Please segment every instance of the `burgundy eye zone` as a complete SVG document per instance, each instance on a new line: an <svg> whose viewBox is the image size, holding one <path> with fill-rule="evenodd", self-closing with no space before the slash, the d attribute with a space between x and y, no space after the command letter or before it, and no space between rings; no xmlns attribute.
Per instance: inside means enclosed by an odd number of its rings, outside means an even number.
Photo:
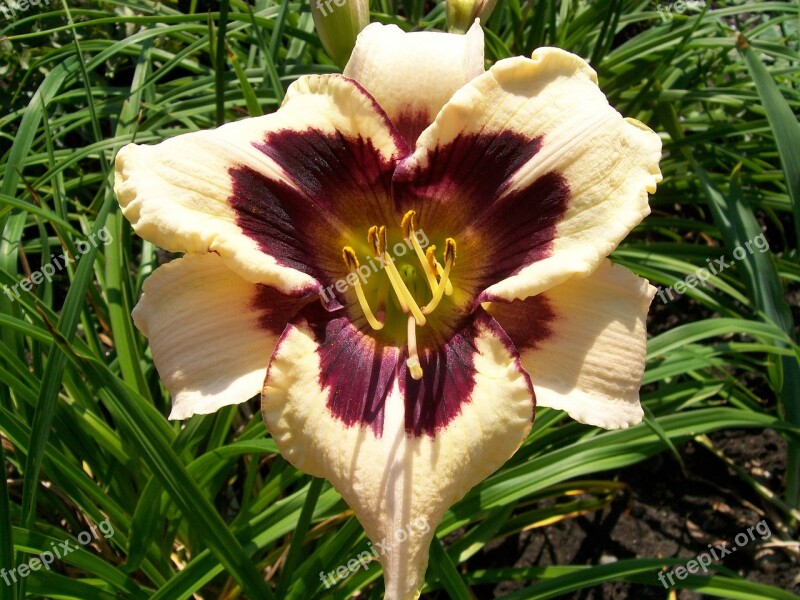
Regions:
<svg viewBox="0 0 800 600"><path fill-rule="evenodd" d="M438 345L420 348L419 358L424 375L419 381L411 377L404 361L408 356L403 346L390 344L372 335L362 318L356 323L344 310L325 311L310 305L299 314L310 324L318 348L321 388L328 391L327 409L347 426L368 426L376 436L382 436L387 399L397 381L405 402L405 425L408 436L433 436L460 414L464 404L469 402L475 385L475 341L481 326L494 332L517 355L515 335L527 346L532 336L547 337L547 321L553 316L543 300L538 302L534 334L508 317L508 333L480 308L481 292L489 286L550 255L557 225L564 216L571 193L565 177L554 171L544 173L527 186L513 186L513 176L543 148L544 135L531 138L515 133L461 135L431 152L422 164L399 156L388 159L367 139L309 130L301 132L287 130L269 134L264 141L253 145L282 168L294 185L272 179L247 166L231 167L232 193L229 199L242 231L282 265L302 271L325 285L342 276L341 247L346 234L366 230L374 223L397 226L404 211L418 209L420 223L431 236L443 231L459 240L459 257L450 280L470 297L469 307L448 331L437 333ZM265 291L255 300L256 304L278 301ZM297 309L290 320L306 302L296 298Z"/></svg>

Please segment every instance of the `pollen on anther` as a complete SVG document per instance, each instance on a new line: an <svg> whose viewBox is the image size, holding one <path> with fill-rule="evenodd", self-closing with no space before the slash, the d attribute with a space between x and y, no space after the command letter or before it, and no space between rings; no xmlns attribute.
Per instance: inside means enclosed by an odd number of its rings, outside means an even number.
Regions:
<svg viewBox="0 0 800 600"><path fill-rule="evenodd" d="M415 218L416 212L413 210L408 210L405 214L401 222L401 228L403 232L404 239L410 239L416 229Z"/></svg>
<svg viewBox="0 0 800 600"><path fill-rule="evenodd" d="M378 244L378 227L373 225L373 226L369 228L367 237L369 245L373 252L376 256L380 255L380 250Z"/></svg>
<svg viewBox="0 0 800 600"><path fill-rule="evenodd" d="M456 241L452 238L447 238L445 246L445 264L449 263L454 264L456 257Z"/></svg>

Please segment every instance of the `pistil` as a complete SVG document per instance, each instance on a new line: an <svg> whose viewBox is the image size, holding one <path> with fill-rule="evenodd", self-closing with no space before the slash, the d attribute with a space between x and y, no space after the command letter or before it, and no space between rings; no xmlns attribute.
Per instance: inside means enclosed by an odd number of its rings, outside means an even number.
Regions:
<svg viewBox="0 0 800 600"><path fill-rule="evenodd" d="M409 317L407 324L407 334L408 356L406 363L412 378L415 380L420 380L423 375L423 370L420 363L418 355L416 339L416 324L413 317Z"/></svg>

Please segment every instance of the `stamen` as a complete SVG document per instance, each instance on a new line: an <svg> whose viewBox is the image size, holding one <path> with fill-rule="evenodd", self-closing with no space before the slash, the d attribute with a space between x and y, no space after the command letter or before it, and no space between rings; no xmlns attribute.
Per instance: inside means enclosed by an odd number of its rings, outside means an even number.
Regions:
<svg viewBox="0 0 800 600"><path fill-rule="evenodd" d="M436 271L437 262L435 258L435 252L437 247L435 245L431 245L427 250L426 255L426 260L428 264L433 271Z"/></svg>
<svg viewBox="0 0 800 600"><path fill-rule="evenodd" d="M416 213L414 210L408 210L405 214L401 222L401 228L403 232L404 239L409 239L413 233L415 229L415 224L414 220Z"/></svg>
<svg viewBox="0 0 800 600"><path fill-rule="evenodd" d="M407 327L408 358L406 363L412 378L415 380L420 380L424 374L418 356L416 340L416 325L414 317L409 317Z"/></svg>
<svg viewBox="0 0 800 600"><path fill-rule="evenodd" d="M388 245L386 227L381 225L378 230L377 237L377 242L379 254L383 254L386 250Z"/></svg>
<svg viewBox="0 0 800 600"><path fill-rule="evenodd" d="M451 281L448 279L446 283L445 295L449 296L453 294L453 287ZM436 265L437 272L441 278L443 273L443 269L437 260Z"/></svg>
<svg viewBox="0 0 800 600"><path fill-rule="evenodd" d="M380 250L378 246L378 226L372 226L368 231L368 242L373 252L376 257L380 255Z"/></svg>
<svg viewBox="0 0 800 600"><path fill-rule="evenodd" d="M436 245L431 245L428 249L426 255L426 260L431 269L441 278L443 271L441 266L435 258ZM453 292L453 287L448 278L445 289L445 295L450 296ZM435 295L435 287L431 290Z"/></svg>
<svg viewBox="0 0 800 600"><path fill-rule="evenodd" d="M365 297L357 271L360 265L354 250L349 246L345 246L342 251L344 261L351 273L356 273L356 280L354 286L359 303L369 324L375 330L379 330L383 328L384 324L377 319L371 309Z"/></svg>
<svg viewBox="0 0 800 600"><path fill-rule="evenodd" d="M409 311L409 307L403 295L397 292L399 285L402 285L402 281L399 282L395 280L393 272L387 268L387 260L389 260L383 252L386 245L386 234L385 227L372 226L368 232L368 241L375 255L380 261L386 272L392 287L396 292L395 296L399 302L402 312L407 314Z"/></svg>
<svg viewBox="0 0 800 600"><path fill-rule="evenodd" d="M445 255L445 262L447 267L450 267L455 262L456 256L456 241L452 238L446 238Z"/></svg>
<svg viewBox="0 0 800 600"><path fill-rule="evenodd" d="M385 251L387 245L386 230L384 226L381 226L378 232L378 243L379 249L383 251L381 259L394 290L400 302L404 312L410 311L419 326L424 326L426 323L426 319L415 300L406 286L394 263L392 258Z"/></svg>
<svg viewBox="0 0 800 600"><path fill-rule="evenodd" d="M404 233L404 239L410 242L422 266L429 286L432 293L435 293L437 282L434 269L430 265L416 237L415 233L416 229L415 224L415 218L416 214L414 210L409 210L404 216L401 223L401 227Z"/></svg>
<svg viewBox="0 0 800 600"><path fill-rule="evenodd" d="M404 306L404 312L410 311L419 326L424 326L426 323L426 319L415 300L403 281L392 259L385 251L382 258L384 262L385 269L396 294L402 306Z"/></svg>
<svg viewBox="0 0 800 600"><path fill-rule="evenodd" d="M435 310L442 298L447 284L449 280L450 271L455 261L456 255L456 244L454 238L447 238L445 250L445 267L441 279L432 299L421 311L425 314L429 314Z"/></svg>

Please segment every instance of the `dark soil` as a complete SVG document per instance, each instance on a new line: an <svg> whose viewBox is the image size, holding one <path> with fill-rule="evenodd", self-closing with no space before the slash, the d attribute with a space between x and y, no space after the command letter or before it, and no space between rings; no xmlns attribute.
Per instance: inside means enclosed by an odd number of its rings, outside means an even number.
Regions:
<svg viewBox="0 0 800 600"><path fill-rule="evenodd" d="M508 556L518 556L515 567L555 565L592 565L630 558L681 558L687 561L708 550L708 544L735 546L734 537L765 519L770 533L762 526L753 533L755 538L717 563L752 581L768 584L800 594L800 566L797 545L777 548L774 544L791 540L782 529L785 519L718 458L700 444L688 443L678 449L686 466L686 475L671 454L665 453L617 473L617 479L629 486L629 494L622 494L607 510L519 534L487 547L486 552L475 556L469 563L471 569L508 567ZM785 465L785 441L772 430L757 431L725 431L709 436L719 449L760 483L778 494L782 494ZM572 600L663 599L668 597L665 588L623 583L610 583L564 596ZM532 583L475 587L474 591L478 599L496 598ZM692 600L710 597L688 590L677 590L677 600Z"/></svg>

